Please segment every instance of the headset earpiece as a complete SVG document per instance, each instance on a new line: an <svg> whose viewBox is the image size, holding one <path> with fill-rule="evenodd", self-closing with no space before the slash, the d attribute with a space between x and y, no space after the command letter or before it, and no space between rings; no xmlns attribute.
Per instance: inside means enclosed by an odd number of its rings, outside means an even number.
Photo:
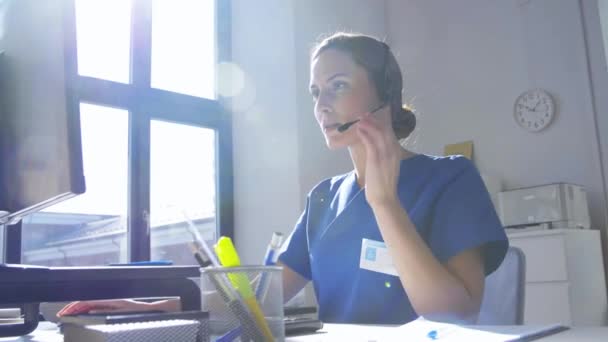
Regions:
<svg viewBox="0 0 608 342"><path fill-rule="evenodd" d="M390 104L392 97L392 83L390 78L388 65L389 61L390 51L388 44L382 43L384 47L383 69L384 83L383 87L384 92L383 97L383 103Z"/></svg>

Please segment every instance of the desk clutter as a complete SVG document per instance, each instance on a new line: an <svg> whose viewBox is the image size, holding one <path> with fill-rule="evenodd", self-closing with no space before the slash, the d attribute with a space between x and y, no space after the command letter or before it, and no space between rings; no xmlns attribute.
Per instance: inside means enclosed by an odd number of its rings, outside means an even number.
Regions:
<svg viewBox="0 0 608 342"><path fill-rule="evenodd" d="M221 236L213 248L203 239L190 220L187 219L192 240L190 245L200 268L201 311L172 313L152 312L106 315L81 315L62 318L65 341L146 341L198 342L215 341L225 342L240 341L283 341L285 334L282 287L282 268L274 265L282 239L282 235L275 233L268 248L263 266L241 266L240 259L230 238Z"/></svg>
<svg viewBox="0 0 608 342"><path fill-rule="evenodd" d="M251 332L245 334L238 326L238 322L228 322L220 320L215 322L216 327L211 330L208 312L200 311L187 311L174 313L156 312L145 312L82 314L64 316L60 318L60 329L64 336L64 342L77 341L104 342L139 341L153 342L170 340L175 342L238 341L247 339L243 336L251 335ZM285 307L283 322L272 321L271 330L282 329L284 325L285 336L295 336L313 333L323 327L323 323L317 319L317 307ZM236 326L238 333L226 334ZM274 333L275 336L282 336L282 333Z"/></svg>

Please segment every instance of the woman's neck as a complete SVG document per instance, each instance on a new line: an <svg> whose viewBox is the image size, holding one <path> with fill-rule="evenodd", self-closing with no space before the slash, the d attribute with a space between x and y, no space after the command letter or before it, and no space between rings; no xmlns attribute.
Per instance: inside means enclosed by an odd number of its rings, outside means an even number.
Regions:
<svg viewBox="0 0 608 342"><path fill-rule="evenodd" d="M357 144L359 145L349 147L349 151L353 165L356 176L356 180L360 188L363 188L365 181L366 155L365 147L361 144Z"/></svg>
<svg viewBox="0 0 608 342"><path fill-rule="evenodd" d="M356 181L360 188L364 187L365 183L366 159L367 161L366 151L364 146L362 143L349 147L349 151L353 165L356 176ZM400 160L406 159L415 155L415 153L405 149L399 145L400 156Z"/></svg>

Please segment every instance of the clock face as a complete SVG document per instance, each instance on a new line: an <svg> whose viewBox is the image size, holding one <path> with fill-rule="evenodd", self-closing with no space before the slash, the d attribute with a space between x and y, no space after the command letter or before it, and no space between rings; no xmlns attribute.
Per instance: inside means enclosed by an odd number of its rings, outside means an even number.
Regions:
<svg viewBox="0 0 608 342"><path fill-rule="evenodd" d="M514 110L514 118L520 127L532 132L537 132L543 129L549 125L554 117L555 109L554 102L551 96L545 91L541 89L534 89L525 92L518 97L515 103Z"/></svg>

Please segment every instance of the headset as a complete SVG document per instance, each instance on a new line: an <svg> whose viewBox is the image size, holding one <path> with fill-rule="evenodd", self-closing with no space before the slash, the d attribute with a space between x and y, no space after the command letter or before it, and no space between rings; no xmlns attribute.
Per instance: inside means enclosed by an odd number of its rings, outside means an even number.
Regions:
<svg viewBox="0 0 608 342"><path fill-rule="evenodd" d="M383 82L384 90L381 96L381 103L376 107L370 111L370 115L376 112L384 107L389 104L392 99L392 94L393 82L390 81L390 77L388 67L389 58L390 54L390 48L387 43L381 42L384 51L382 71L383 75ZM345 123L337 127L337 130L341 133L345 132L349 128L354 124L361 120L357 119L352 121Z"/></svg>

